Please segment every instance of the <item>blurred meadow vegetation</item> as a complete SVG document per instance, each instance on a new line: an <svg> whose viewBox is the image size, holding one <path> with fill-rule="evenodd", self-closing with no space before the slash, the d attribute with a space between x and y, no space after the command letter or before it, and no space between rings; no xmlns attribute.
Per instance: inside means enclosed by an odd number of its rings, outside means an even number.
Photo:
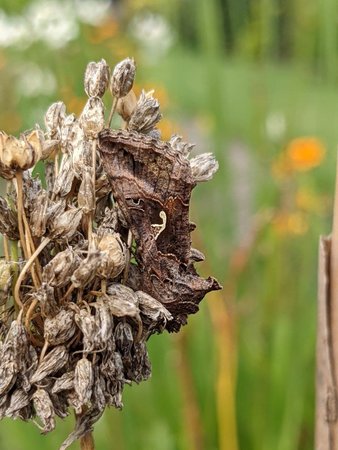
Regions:
<svg viewBox="0 0 338 450"><path fill-rule="evenodd" d="M124 390L124 411L107 411L95 428L96 449L133 450L307 450L313 449L317 246L319 234L329 234L330 228L338 133L337 1L329 0L139 0L112 1L0 0L0 128L14 135L43 121L44 112L52 101L63 100L70 112L79 113L85 102L82 80L87 61L105 58L111 66L127 56L134 56L138 65L136 90L154 88L165 115L160 129L165 140L174 132L197 144L196 152L214 151L221 167L212 182L198 186L194 192L192 218L198 225L192 239L208 258L198 267L202 274L216 276L225 288L221 291L211 294L202 302L200 313L190 318L188 326L178 335L152 336L150 346L153 375L151 381ZM73 426L71 417L44 438L33 425L5 420L0 423L0 449L5 450L56 449Z"/></svg>

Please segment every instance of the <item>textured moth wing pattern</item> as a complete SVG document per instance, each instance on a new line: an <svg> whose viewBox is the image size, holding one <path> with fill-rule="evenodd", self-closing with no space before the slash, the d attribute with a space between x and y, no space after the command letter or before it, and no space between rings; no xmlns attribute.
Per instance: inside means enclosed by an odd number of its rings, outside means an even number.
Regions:
<svg viewBox="0 0 338 450"><path fill-rule="evenodd" d="M110 182L113 196L136 242L135 258L138 264L132 268L129 283L133 288L143 290L164 304L174 317L173 321L168 322L167 328L171 331L178 331L181 325L186 323L187 315L198 311L198 305L207 292L221 288L214 278L203 279L197 274L190 258L191 252L191 231L195 226L189 222L189 208L191 193L196 184L192 176L189 160L171 147L168 143L134 132L120 130L116 131L106 129L99 134L99 148L103 165ZM165 213L165 222L160 233L156 233Z"/></svg>

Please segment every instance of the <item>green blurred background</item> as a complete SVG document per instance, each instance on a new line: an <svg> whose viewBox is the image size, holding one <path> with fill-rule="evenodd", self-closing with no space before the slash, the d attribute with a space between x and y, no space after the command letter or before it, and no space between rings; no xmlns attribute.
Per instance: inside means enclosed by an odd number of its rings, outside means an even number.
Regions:
<svg viewBox="0 0 338 450"><path fill-rule="evenodd" d="M44 113L50 102L64 100L69 111L79 113L85 102L82 80L86 62L104 57L111 66L127 56L134 56L138 66L136 90L154 88L164 114L161 129L165 139L175 132L196 143L196 152L214 151L221 167L212 182L198 186L194 192L192 218L199 226L193 235L195 246L206 252L207 260L199 266L202 274L216 276L224 287L223 291L211 294L202 302L200 313L190 318L189 325L178 335L153 336L149 343L153 374L151 381L124 390L124 411L107 411L96 427L94 434L98 450L307 450L313 449L314 427L314 399L317 241L320 233L329 234L330 228L338 127L338 66L337 62L338 4L335 0L109 0L47 1L0 0L0 129L14 134L43 121ZM74 424L71 417L45 438L33 425L5 420L0 423L0 450L57 449Z"/></svg>

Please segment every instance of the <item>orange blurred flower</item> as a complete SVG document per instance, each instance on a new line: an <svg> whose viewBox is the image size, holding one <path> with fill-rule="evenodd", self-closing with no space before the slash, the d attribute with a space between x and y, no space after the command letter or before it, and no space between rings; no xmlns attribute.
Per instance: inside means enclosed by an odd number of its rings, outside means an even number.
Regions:
<svg viewBox="0 0 338 450"><path fill-rule="evenodd" d="M301 137L293 140L289 143L286 149L286 155L292 169L298 171L305 171L317 166L321 163L324 158L326 150L323 144L319 139L312 137Z"/></svg>
<svg viewBox="0 0 338 450"><path fill-rule="evenodd" d="M309 229L309 225L305 215L300 212L294 212L290 213L284 212L280 212L275 215L272 221L272 225L274 229L278 235L302 235L306 233Z"/></svg>

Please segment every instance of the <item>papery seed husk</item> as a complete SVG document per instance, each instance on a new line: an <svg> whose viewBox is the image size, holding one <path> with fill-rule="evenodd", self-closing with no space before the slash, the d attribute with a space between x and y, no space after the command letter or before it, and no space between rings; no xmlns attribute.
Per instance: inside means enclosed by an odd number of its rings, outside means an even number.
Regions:
<svg viewBox="0 0 338 450"><path fill-rule="evenodd" d="M192 174L194 181L199 182L206 181L210 180L218 169L219 165L212 153L204 153L193 158L189 161L192 172Z"/></svg>
<svg viewBox="0 0 338 450"><path fill-rule="evenodd" d="M44 337L50 345L59 345L67 342L71 339L74 334L76 330L74 319L74 311L62 309L55 317L51 318L46 317L44 324Z"/></svg>
<svg viewBox="0 0 338 450"><path fill-rule="evenodd" d="M113 319L111 315L110 311L108 307L105 303L103 299L98 299L93 305L96 310L95 318L99 336L102 344L102 349L106 345L107 341L111 338L112 334L113 326Z"/></svg>
<svg viewBox="0 0 338 450"><path fill-rule="evenodd" d="M46 390L41 388L36 390L32 397L34 407L36 414L42 422L42 427L41 429L43 434L47 433L51 431L55 428L55 414L52 402Z"/></svg>
<svg viewBox="0 0 338 450"><path fill-rule="evenodd" d="M102 60L98 62L91 62L87 65L84 78L84 87L86 94L90 97L102 97L107 89L109 84L110 70L108 65L104 59L100 59Z"/></svg>
<svg viewBox="0 0 338 450"><path fill-rule="evenodd" d="M93 251L88 254L86 259L82 260L78 268L74 272L71 278L71 282L76 288L83 287L89 283L95 278L97 271L100 266L102 258L102 255L100 251Z"/></svg>
<svg viewBox="0 0 338 450"><path fill-rule="evenodd" d="M114 336L117 348L118 348L122 356L126 356L126 355L130 354L132 348L134 343L133 333L132 331L132 327L126 322L120 321L116 326L114 332Z"/></svg>
<svg viewBox="0 0 338 450"><path fill-rule="evenodd" d="M56 379L51 391L54 395L62 391L69 390L73 389L74 385L74 371L70 371L63 374L60 378Z"/></svg>
<svg viewBox="0 0 338 450"><path fill-rule="evenodd" d="M74 114L69 115L71 116L67 116L62 126L60 134L61 144L61 148L63 152L68 153L72 153L77 146L83 141L84 137L84 133L79 121L76 118Z"/></svg>
<svg viewBox="0 0 338 450"><path fill-rule="evenodd" d="M124 121L128 122L136 107L137 103L137 99L135 94L133 90L130 90L130 91L127 95L123 97L118 99L116 108L116 112L121 116Z"/></svg>
<svg viewBox="0 0 338 450"><path fill-rule="evenodd" d="M41 160L45 160L49 158L55 158L56 153L57 154L61 147L59 146L61 145L60 140L56 139L48 139L43 142L41 158Z"/></svg>
<svg viewBox="0 0 338 450"><path fill-rule="evenodd" d="M30 295L32 301L37 300L44 316L51 317L55 316L59 310L55 297L55 291L53 287L47 282L42 282L41 287Z"/></svg>
<svg viewBox="0 0 338 450"><path fill-rule="evenodd" d="M127 252L126 247L118 233L105 233L98 241L97 248L103 252L105 256L102 261L102 262L98 271L98 275L104 278L109 278L111 279L117 277L124 269L126 265L127 261Z"/></svg>
<svg viewBox="0 0 338 450"><path fill-rule="evenodd" d="M17 169L26 170L34 165L37 160L37 155L33 148L23 139L18 139L13 136L5 136L2 134L0 138L2 139L2 144L0 141L0 160L3 165L11 169Z"/></svg>
<svg viewBox="0 0 338 450"><path fill-rule="evenodd" d="M33 208L29 218L31 229L32 235L37 237L41 237L45 234L48 217L47 213L47 209L49 205L49 200L47 191L43 191L38 194L34 203L34 208Z"/></svg>
<svg viewBox="0 0 338 450"><path fill-rule="evenodd" d="M85 406L89 404L92 395L93 381L93 370L92 363L85 357L84 357L78 361L75 367L74 384L74 389L78 397L81 406Z"/></svg>
<svg viewBox="0 0 338 450"><path fill-rule="evenodd" d="M64 212L54 220L50 227L51 231L51 237L64 240L69 240L75 233L81 221L83 213L81 209L77 208L73 208Z"/></svg>
<svg viewBox="0 0 338 450"><path fill-rule="evenodd" d="M186 157L188 157L190 153L193 149L195 146L195 144L188 143L184 142L182 137L178 135L172 135L169 141L169 143L174 150L178 152L182 155Z"/></svg>
<svg viewBox="0 0 338 450"><path fill-rule="evenodd" d="M70 278L75 270L78 266L81 260L78 254L71 248L67 248L67 249L61 252L57 253L53 259L43 268L43 281L54 287L60 288L70 283Z"/></svg>
<svg viewBox="0 0 338 450"><path fill-rule="evenodd" d="M160 107L158 100L152 97L152 92L148 92L142 91L137 103L136 107L131 117L128 125L128 129L137 131L145 134L150 132L160 120L162 116L159 109Z"/></svg>
<svg viewBox="0 0 338 450"><path fill-rule="evenodd" d="M68 352L65 346L61 345L52 349L44 358L31 378L31 384L37 383L41 381L48 375L55 373L63 367L65 366L68 360Z"/></svg>
<svg viewBox="0 0 338 450"><path fill-rule="evenodd" d="M102 349L102 345L101 338L99 332L98 325L94 316L91 315L86 309L82 309L77 313L75 315L75 321L77 325L83 334L83 349L85 353L89 353L95 349Z"/></svg>
<svg viewBox="0 0 338 450"><path fill-rule="evenodd" d="M79 119L82 128L84 132L87 137L92 139L96 138L98 134L104 127L104 105L102 101L99 97L92 97L88 99Z"/></svg>
<svg viewBox="0 0 338 450"><path fill-rule="evenodd" d="M10 399L10 403L6 411L6 416L9 417L14 413L19 410L23 408L29 404L30 400L28 393L21 389L16 389L11 395Z"/></svg>
<svg viewBox="0 0 338 450"><path fill-rule="evenodd" d="M95 206L95 194L92 175L92 170L88 167L84 167L82 173L82 179L78 193L78 205L83 211L86 214L94 210Z"/></svg>
<svg viewBox="0 0 338 450"><path fill-rule="evenodd" d="M64 155L62 159L58 175L55 180L53 190L53 194L58 196L64 197L70 193L75 176L75 173L73 169L72 159L72 155Z"/></svg>
<svg viewBox="0 0 338 450"><path fill-rule="evenodd" d="M84 167L91 167L92 161L92 142L87 139L83 139L73 150L72 155L72 167L75 174L77 178L81 178L80 174L82 173Z"/></svg>
<svg viewBox="0 0 338 450"><path fill-rule="evenodd" d="M134 293L134 291L126 286L117 283L113 283L108 286L107 291L107 295L103 298L109 308L111 313L115 316L120 317L128 316L133 317L138 317L139 315L138 300Z"/></svg>
<svg viewBox="0 0 338 450"><path fill-rule="evenodd" d="M51 136L54 136L57 132L60 127L61 127L66 116L66 108L65 104L61 101L52 104L48 109L45 115L45 124L47 129L51 134Z"/></svg>
<svg viewBox="0 0 338 450"><path fill-rule="evenodd" d="M133 58L127 58L122 61L116 65L113 71L110 84L110 88L111 92L115 97L120 98L126 96L132 88L134 81L136 69L135 63Z"/></svg>
<svg viewBox="0 0 338 450"><path fill-rule="evenodd" d="M157 300L146 293L142 291L138 291L134 293L137 297L139 302L139 306L141 313L156 323L159 321L163 321L165 326L167 321L172 320L173 318L170 312Z"/></svg>
<svg viewBox="0 0 338 450"><path fill-rule="evenodd" d="M12 273L14 273L15 265L15 263L13 262L6 261L2 259L0 259L0 306L2 306L6 304L9 298L12 282Z"/></svg>

